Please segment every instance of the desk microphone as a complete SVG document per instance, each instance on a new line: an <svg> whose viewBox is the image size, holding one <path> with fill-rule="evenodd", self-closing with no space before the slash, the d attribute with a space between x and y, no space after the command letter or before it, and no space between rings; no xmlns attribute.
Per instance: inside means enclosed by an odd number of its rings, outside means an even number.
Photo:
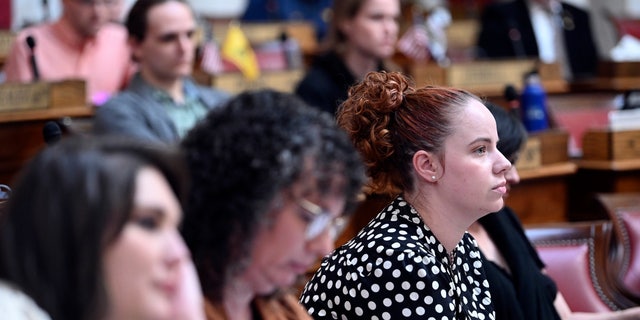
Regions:
<svg viewBox="0 0 640 320"><path fill-rule="evenodd" d="M49 121L44 124L42 134L43 132L43 138L45 143L50 146L54 144L60 140L62 136L62 131L60 127L56 121Z"/></svg>
<svg viewBox="0 0 640 320"><path fill-rule="evenodd" d="M38 81L40 77L39 76L39 72L36 61L35 54L35 50L36 42L34 37L30 35L29 34L26 38L26 42L30 50L30 54L29 58L32 70L33 76L33 81Z"/></svg>

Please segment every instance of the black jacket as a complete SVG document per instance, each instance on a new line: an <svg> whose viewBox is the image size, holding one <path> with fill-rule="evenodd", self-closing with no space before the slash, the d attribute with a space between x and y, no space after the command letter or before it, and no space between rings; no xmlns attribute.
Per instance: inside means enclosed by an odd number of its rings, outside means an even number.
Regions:
<svg viewBox="0 0 640 320"><path fill-rule="evenodd" d="M477 56L493 58L520 57L538 57L539 52L526 0L516 0L505 3L493 3L485 6L481 16L481 28L477 41ZM596 71L598 58L589 20L589 14L585 11L571 5L562 3L562 16L565 21L564 36L567 55L574 78L588 77L594 75Z"/></svg>
<svg viewBox="0 0 640 320"><path fill-rule="evenodd" d="M311 67L305 76L297 86L295 93L310 105L318 108L335 115L338 107L348 96L349 87L357 82L354 76L349 70L339 55L334 52L329 53L316 57ZM378 71L385 70L381 62L378 66Z"/></svg>

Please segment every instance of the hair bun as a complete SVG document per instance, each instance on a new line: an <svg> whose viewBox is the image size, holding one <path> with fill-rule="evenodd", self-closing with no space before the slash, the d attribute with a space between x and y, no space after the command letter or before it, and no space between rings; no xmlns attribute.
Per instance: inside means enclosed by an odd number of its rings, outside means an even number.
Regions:
<svg viewBox="0 0 640 320"><path fill-rule="evenodd" d="M396 110L404 101L406 93L414 91L413 84L409 78L401 73L397 72L383 72L369 72L365 77L361 83L351 88L349 95L359 99L364 99L372 110L374 110L381 115L390 113Z"/></svg>

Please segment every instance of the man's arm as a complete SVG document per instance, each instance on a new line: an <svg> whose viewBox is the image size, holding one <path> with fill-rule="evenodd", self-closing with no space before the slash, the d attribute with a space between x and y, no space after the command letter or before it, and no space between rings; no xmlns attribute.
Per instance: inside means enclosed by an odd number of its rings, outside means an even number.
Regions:
<svg viewBox="0 0 640 320"><path fill-rule="evenodd" d="M149 141L172 143L178 138L174 136L172 128L166 128L160 132L151 128L148 123L151 121L161 121L158 119L148 119L139 108L136 104L144 103L144 101L137 101L132 98L126 98L121 94L109 100L109 101L97 109L94 119L94 123L93 127L94 133L99 134L121 135ZM155 126L161 126L164 124L159 122Z"/></svg>

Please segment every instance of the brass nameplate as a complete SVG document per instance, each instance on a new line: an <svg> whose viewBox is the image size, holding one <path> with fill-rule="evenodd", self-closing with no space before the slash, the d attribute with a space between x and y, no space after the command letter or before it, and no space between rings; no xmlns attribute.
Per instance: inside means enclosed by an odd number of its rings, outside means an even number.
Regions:
<svg viewBox="0 0 640 320"><path fill-rule="evenodd" d="M607 129L597 128L587 130L584 135L582 145L583 159L590 160L617 160L640 159L640 130L630 130L612 131Z"/></svg>
<svg viewBox="0 0 640 320"><path fill-rule="evenodd" d="M538 138L540 142L541 165L547 165L557 163L564 163L569 161L568 151L569 135L567 131L560 129L550 129L541 131L530 134L529 139L534 138Z"/></svg>
<svg viewBox="0 0 640 320"><path fill-rule="evenodd" d="M542 165L541 146L541 140L537 137L530 137L526 142L524 149L521 152L518 160L516 163L516 167L518 170L522 170L538 168Z"/></svg>
<svg viewBox="0 0 640 320"><path fill-rule="evenodd" d="M235 94L245 90L251 90L269 88L284 92L293 92L295 88L295 84L304 76L303 70L287 70L283 71L263 72L260 77L254 81L247 81L240 72L226 73L215 76L212 82L212 86L225 91Z"/></svg>
<svg viewBox="0 0 640 320"><path fill-rule="evenodd" d="M76 79L67 80L51 83L50 98L50 108L66 108L72 106L79 106L86 105L87 98L86 87L86 83L84 80Z"/></svg>
<svg viewBox="0 0 640 320"><path fill-rule="evenodd" d="M43 109L48 107L50 95L50 84L45 82L41 82L37 83L7 83L0 85L0 112L33 109Z"/></svg>
<svg viewBox="0 0 640 320"><path fill-rule="evenodd" d="M540 75L543 85L548 92L564 92L567 88L566 80L562 79L560 70L557 65L544 64L532 59L523 59L521 60L487 60L455 63L447 67L441 67L434 64L415 64L411 66L410 72L419 87L426 84L449 86L465 89L474 93L489 96L502 96L506 84L514 85L518 90L522 89L523 76L530 71L537 70Z"/></svg>
<svg viewBox="0 0 640 320"><path fill-rule="evenodd" d="M458 87L464 87L485 86L488 84L498 84L502 86L509 83L518 84L522 82L523 75L528 72L535 69L536 65L534 61L530 60L512 61L489 61L481 63L466 63L458 65L454 65L449 68L449 81L451 85Z"/></svg>
<svg viewBox="0 0 640 320"><path fill-rule="evenodd" d="M86 106L86 85L84 80L65 80L64 81L50 82L18 83L5 83L0 85L0 112L20 111L42 109L52 109L82 106Z"/></svg>

